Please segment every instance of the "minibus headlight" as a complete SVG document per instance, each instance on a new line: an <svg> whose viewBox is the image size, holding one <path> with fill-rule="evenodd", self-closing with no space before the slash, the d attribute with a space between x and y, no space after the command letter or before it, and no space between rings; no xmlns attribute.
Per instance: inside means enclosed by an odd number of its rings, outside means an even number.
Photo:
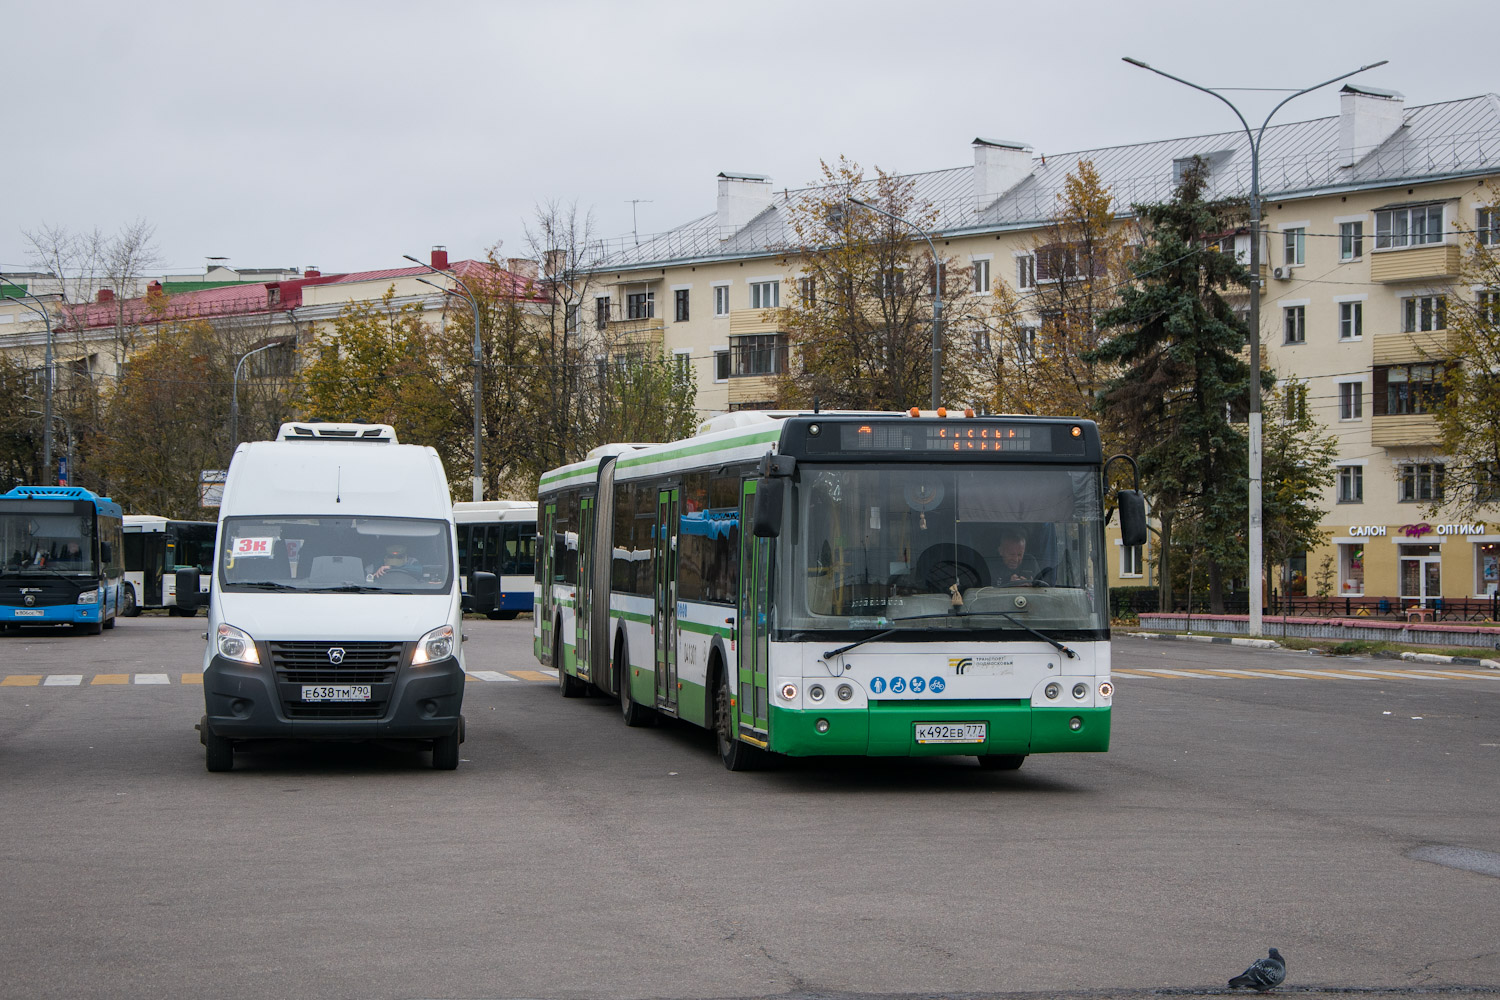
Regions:
<svg viewBox="0 0 1500 1000"><path fill-rule="evenodd" d="M259 665L258 653L253 639L244 631L227 624L219 624L217 631L216 643L218 654L226 659L241 663Z"/></svg>
<svg viewBox="0 0 1500 1000"><path fill-rule="evenodd" d="M448 658L452 655L454 648L454 628L450 625L444 625L430 631L418 640L412 661L413 665L425 664Z"/></svg>
<svg viewBox="0 0 1500 1000"><path fill-rule="evenodd" d="M82 605L86 605L97 604L99 599L99 592L97 588L90 590L84 591L79 594L77 600L77 604Z"/></svg>

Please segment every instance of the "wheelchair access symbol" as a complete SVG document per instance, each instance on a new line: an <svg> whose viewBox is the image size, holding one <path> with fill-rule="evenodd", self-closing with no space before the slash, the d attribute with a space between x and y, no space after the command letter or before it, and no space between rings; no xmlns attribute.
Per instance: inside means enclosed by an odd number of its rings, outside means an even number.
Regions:
<svg viewBox="0 0 1500 1000"><path fill-rule="evenodd" d="M890 679L890 689L892 693L897 694L903 693L906 688L906 682L904 678L897 676Z"/></svg>

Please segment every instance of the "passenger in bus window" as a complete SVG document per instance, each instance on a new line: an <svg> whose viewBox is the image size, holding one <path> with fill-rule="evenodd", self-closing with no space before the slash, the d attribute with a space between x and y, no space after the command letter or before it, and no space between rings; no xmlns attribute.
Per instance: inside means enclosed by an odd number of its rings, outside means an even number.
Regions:
<svg viewBox="0 0 1500 1000"><path fill-rule="evenodd" d="M1026 553L1027 539L1026 533L1020 528L1013 525L1002 529L998 549L1000 560L1000 567L996 582L997 586L1011 586L1019 584L1029 584L1035 579L1038 569L1035 559Z"/></svg>

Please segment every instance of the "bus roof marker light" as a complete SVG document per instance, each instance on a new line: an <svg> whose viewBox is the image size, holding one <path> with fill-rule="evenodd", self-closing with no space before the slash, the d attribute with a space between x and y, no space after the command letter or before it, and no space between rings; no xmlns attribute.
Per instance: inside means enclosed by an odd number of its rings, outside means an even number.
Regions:
<svg viewBox="0 0 1500 1000"><path fill-rule="evenodd" d="M938 417L943 418L947 417L947 407L938 407L936 413Z"/></svg>
<svg viewBox="0 0 1500 1000"><path fill-rule="evenodd" d="M920 417L920 411L918 407L912 406L908 412L910 417Z"/></svg>
<svg viewBox="0 0 1500 1000"><path fill-rule="evenodd" d="M975 411L973 407L966 407L963 415L967 418L973 418L975 415Z"/></svg>
<svg viewBox="0 0 1500 1000"><path fill-rule="evenodd" d="M817 423L809 425L808 430L809 436L816 437L821 434L821 425Z"/></svg>

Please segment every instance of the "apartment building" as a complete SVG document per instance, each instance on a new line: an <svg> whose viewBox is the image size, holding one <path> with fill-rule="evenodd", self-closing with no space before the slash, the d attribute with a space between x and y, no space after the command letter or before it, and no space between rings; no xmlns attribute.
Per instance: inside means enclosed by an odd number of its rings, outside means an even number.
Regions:
<svg viewBox="0 0 1500 1000"><path fill-rule="evenodd" d="M1398 93L1347 85L1339 94L1339 114L1268 128L1260 151L1264 225L1260 336L1267 364L1280 376L1304 382L1306 404L1338 440L1338 479L1325 498L1327 544L1293 560L1294 590L1315 594L1327 559L1333 596L1390 596L1411 603L1494 594L1500 574L1500 505L1465 523L1424 518L1424 506L1442 487L1445 464L1430 411L1438 363L1448 349L1446 317L1451 306L1487 291L1456 285L1463 244L1473 232L1487 243L1500 240L1486 209L1500 194L1488 184L1500 180L1500 100L1494 94L1410 108ZM586 318L616 345L660 350L681 358L697 374L699 409L709 412L770 405L773 379L788 365L787 344L774 311L795 288L798 271L788 217L818 189L779 189L763 175L719 173L715 209L662 234L620 242L591 273L594 307ZM934 209L938 220L929 233L940 253L973 271L975 295L989 295L1000 282L1023 296L1038 280L1033 250L1068 175L1087 159L1113 193L1116 212L1169 198L1184 165L1199 156L1209 165L1208 197L1249 196L1250 150L1244 133L1225 133L1043 155L1023 142L975 139L972 165L909 175L917 203ZM1119 550L1111 583L1148 583L1149 554ZM1248 263L1248 235L1229 242Z"/></svg>

